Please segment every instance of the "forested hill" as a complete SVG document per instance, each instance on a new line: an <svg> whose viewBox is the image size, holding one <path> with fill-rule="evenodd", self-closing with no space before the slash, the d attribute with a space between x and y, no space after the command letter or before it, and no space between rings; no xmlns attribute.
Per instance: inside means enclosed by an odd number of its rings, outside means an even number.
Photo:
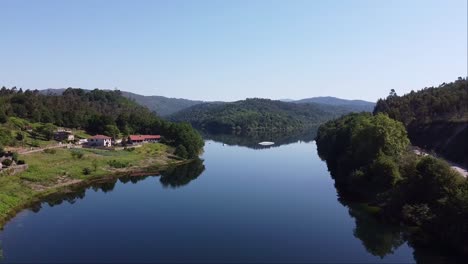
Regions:
<svg viewBox="0 0 468 264"><path fill-rule="evenodd" d="M444 83L437 87L428 87L416 92L412 92L403 96L398 96L394 90L386 99L382 99L378 101L374 111L376 113L382 112L386 113L391 117L404 123L408 131L411 140L413 144L441 154L450 160L463 163L468 166L468 80L461 78L451 83Z"/></svg>
<svg viewBox="0 0 468 264"><path fill-rule="evenodd" d="M141 105L145 106L159 115L165 117L182 110L195 105L203 103L203 101L192 100L176 98L170 98L162 96L145 96L132 93L128 92L122 92L123 96L133 100Z"/></svg>
<svg viewBox="0 0 468 264"><path fill-rule="evenodd" d="M146 96L133 93L129 92L121 91L121 95L132 100L141 105L146 107L160 116L164 117L172 114L194 105L203 103L203 101L191 100L187 99L175 98L170 98L162 96ZM61 95L67 89L47 89L43 90L40 90L40 93L46 95ZM91 91L89 90L83 90L86 91Z"/></svg>
<svg viewBox="0 0 468 264"><path fill-rule="evenodd" d="M346 107L315 104L298 104L272 100L255 98L229 103L207 103L193 106L171 116L170 119L174 121L186 121L197 127L206 129L210 131L227 132L234 130L250 131L257 130L284 131L289 131L303 129L312 127L329 120L350 112Z"/></svg>
<svg viewBox="0 0 468 264"><path fill-rule="evenodd" d="M70 88L65 90L59 95L45 95L37 91L10 89L3 87L0 91L0 124L7 122L10 117L18 117L34 122L47 123L70 128L82 128L92 134L118 134L127 135L132 133L151 134L163 134L171 142L176 145L183 145L193 156L201 150L203 142L199 134L187 124L176 124L162 120L147 108L139 105L133 101L122 96L121 91L105 91L96 89L91 91Z"/></svg>

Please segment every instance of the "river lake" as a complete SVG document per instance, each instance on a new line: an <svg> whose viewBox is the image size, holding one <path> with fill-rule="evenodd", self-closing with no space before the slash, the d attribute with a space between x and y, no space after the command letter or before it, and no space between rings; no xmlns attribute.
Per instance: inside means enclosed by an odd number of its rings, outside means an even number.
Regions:
<svg viewBox="0 0 468 264"><path fill-rule="evenodd" d="M207 140L202 157L203 161L158 175L138 178L126 178L109 183L86 187L72 195L52 199L20 213L8 223L0 234L3 262L240 262L308 262L403 263L414 262L413 250L404 240L398 228L379 225L357 205L340 202L338 195L325 163L318 157L315 142L295 141L284 145L265 148L253 145L241 146Z"/></svg>

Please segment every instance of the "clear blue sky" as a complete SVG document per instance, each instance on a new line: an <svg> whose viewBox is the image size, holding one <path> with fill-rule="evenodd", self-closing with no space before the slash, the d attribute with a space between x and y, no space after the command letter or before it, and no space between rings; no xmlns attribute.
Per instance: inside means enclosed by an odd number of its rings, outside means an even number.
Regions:
<svg viewBox="0 0 468 264"><path fill-rule="evenodd" d="M1 21L0 26L0 85L21 87L25 89L37 89L69 87L119 89L141 94L209 100L236 100L248 97L283 98L295 99L327 95L353 99L375 100L386 96L392 87L400 94L425 87L455 80L458 76L467 76L467 0L403 0L399 1L377 0L356 0L254 1L250 0L212 1L185 0L159 1L40 1L0 0Z"/></svg>

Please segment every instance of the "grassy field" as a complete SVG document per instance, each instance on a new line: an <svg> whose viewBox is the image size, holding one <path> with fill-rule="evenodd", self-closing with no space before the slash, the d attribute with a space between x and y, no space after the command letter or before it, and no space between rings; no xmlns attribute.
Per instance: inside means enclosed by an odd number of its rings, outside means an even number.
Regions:
<svg viewBox="0 0 468 264"><path fill-rule="evenodd" d="M58 142L52 139L48 140L40 135L35 135L30 131L24 130L28 127L33 130L45 124L43 123L36 123L30 122L24 119L14 117L10 117L6 123L0 125L0 133L4 133L0 137L0 145L9 146L14 150L27 149L31 147L39 147L41 148L49 146L56 145ZM83 130L72 129L72 133L74 134L76 139L84 138L88 138L91 136ZM20 134L24 137L21 140L15 139ZM52 127L56 128L55 126Z"/></svg>
<svg viewBox="0 0 468 264"><path fill-rule="evenodd" d="M26 155L21 155L19 159L24 159L29 166L28 170L17 175L11 176L0 176L0 227L4 224L6 220L27 204L35 200L40 196L58 189L69 184L73 184L106 176L110 177L144 169L151 169L156 170L163 167L173 165L177 163L183 162L172 155L174 149L162 144L156 143L154 144L146 144L139 148L136 148L131 151L127 150L113 151L93 149L56 149L54 153L39 152Z"/></svg>

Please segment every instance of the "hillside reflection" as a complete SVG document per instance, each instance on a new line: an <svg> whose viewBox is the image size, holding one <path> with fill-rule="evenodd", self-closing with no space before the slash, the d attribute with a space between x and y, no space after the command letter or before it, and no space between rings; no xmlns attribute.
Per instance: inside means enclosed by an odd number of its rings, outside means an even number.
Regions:
<svg viewBox="0 0 468 264"><path fill-rule="evenodd" d="M32 204L29 208L34 212L39 212L44 203L52 207L66 202L73 205L77 201L85 198L87 190L91 189L95 191L101 191L105 193L113 191L118 181L125 184L130 183L135 184L148 178L149 177L160 177L159 181L163 187L179 188L188 184L200 176L205 169L203 161L204 160L198 159L189 163L173 167L159 173L161 175L133 176L125 176L118 178L98 180L91 183L73 186L64 191L63 192L49 195L40 202Z"/></svg>
<svg viewBox="0 0 468 264"><path fill-rule="evenodd" d="M306 142L310 142L314 140L318 129L309 129L309 130L290 132L266 132L262 131L244 132L234 132L230 134L220 133L210 133L206 131L200 131L205 139L223 143L230 146L240 146L249 148L254 149L266 149L299 142L299 141ZM274 145L266 146L259 145L259 142L267 141L276 143Z"/></svg>

